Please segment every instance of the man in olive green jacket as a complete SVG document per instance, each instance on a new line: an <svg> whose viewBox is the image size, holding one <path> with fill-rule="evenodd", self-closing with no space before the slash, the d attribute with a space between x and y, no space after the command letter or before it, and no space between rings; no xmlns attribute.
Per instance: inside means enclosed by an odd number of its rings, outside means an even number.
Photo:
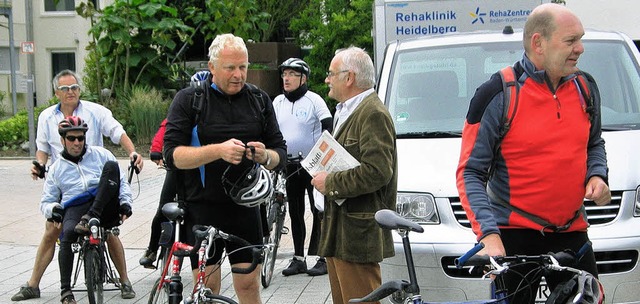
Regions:
<svg viewBox="0 0 640 304"><path fill-rule="evenodd" d="M360 162L359 166L345 171L329 173L321 172L314 176L312 183L316 189L326 196L319 249L319 255L326 256L333 301L335 304L348 303L349 299L362 297L381 285L381 279L379 262L394 255L393 241L390 231L381 229L374 220L375 212L382 209L395 210L397 185L397 161L394 125L389 113L373 89L375 82L375 69L369 55L361 48L351 47L337 52L331 63L325 82L330 86L329 96L338 101L335 117L334 137L352 156Z"/></svg>

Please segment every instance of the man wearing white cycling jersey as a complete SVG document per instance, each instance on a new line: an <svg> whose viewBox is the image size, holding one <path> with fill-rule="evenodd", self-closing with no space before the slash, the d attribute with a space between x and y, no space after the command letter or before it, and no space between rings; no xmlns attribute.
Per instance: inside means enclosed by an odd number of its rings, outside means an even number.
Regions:
<svg viewBox="0 0 640 304"><path fill-rule="evenodd" d="M332 116L324 100L317 94L308 90L307 82L310 74L310 66L304 61L297 58L289 58L282 63L279 68L283 82L284 93L275 98L273 104L280 129L287 143L288 155L296 156L301 152L303 157L307 155L324 130L332 131ZM305 209L305 189L309 198L310 208L313 215L313 222L308 251L308 255L317 255L320 230L320 221L319 212L315 206L312 193L311 177L298 163L286 165L287 183L286 188L291 222L294 247L294 255L288 267L281 272L286 276L304 273L312 276L323 275L327 273L325 257L319 257L315 267L307 269L304 253L306 230L304 217Z"/></svg>

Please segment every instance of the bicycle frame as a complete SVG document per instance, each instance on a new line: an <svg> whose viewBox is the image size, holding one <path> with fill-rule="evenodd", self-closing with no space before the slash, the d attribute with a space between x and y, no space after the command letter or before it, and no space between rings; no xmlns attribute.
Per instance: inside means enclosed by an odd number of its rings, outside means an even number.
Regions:
<svg viewBox="0 0 640 304"><path fill-rule="evenodd" d="M105 289L100 287L98 298L102 297L101 292L104 291L120 290L120 283L108 254L108 246L106 240L110 234L115 236L119 235L119 227L114 227L110 229L105 229L99 225L99 220L94 218L89 221L91 233L82 237L80 242L72 244L72 252L78 253L75 265L75 269L72 284L72 289L76 285L80 270L82 268L86 268L85 257L86 253L93 250L98 252L98 260L97 264L99 273L97 277L90 279L86 277L87 274L85 269L85 282L89 285L93 283L97 283L101 284L108 283L112 283L116 287ZM89 295L89 303L102 302L102 299L95 299L93 295ZM94 289L97 286L92 286L85 289L73 289L79 291L85 291L90 292L89 288Z"/></svg>
<svg viewBox="0 0 640 304"><path fill-rule="evenodd" d="M420 233L424 232L423 227L416 223L403 218L393 211L387 209L376 212L375 219L383 229L394 230L401 236L402 240L409 277L409 281L403 280L396 280L385 282L378 288L362 298L349 300L349 303L372 302L377 302L395 293L400 293L400 298L405 299L404 303L409 304L424 304L418 284L411 248L409 237L409 232L416 232ZM467 301L459 303L469 304L496 303L498 300L481 300L477 301Z"/></svg>
<svg viewBox="0 0 640 304"><path fill-rule="evenodd" d="M183 286L180 275L183 257L188 255L193 250L193 246L180 242L180 229L182 218L184 214L184 209L180 208L179 203L168 203L163 207L162 211L171 221L174 231L174 240L164 261L164 265L162 271L159 281L155 287L155 294L161 294L164 288L168 288L168 300L170 304L179 304L183 299L182 294L183 290ZM149 300L150 304L153 300L153 294Z"/></svg>

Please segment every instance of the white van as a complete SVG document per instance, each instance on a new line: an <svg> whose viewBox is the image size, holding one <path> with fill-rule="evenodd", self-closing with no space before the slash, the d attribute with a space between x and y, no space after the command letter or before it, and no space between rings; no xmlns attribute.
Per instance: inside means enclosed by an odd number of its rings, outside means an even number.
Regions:
<svg viewBox="0 0 640 304"><path fill-rule="evenodd" d="M489 298L488 282L454 267L453 260L471 248L476 241L458 196L455 178L461 143L460 137L469 102L477 87L498 70L521 59L523 52L522 33L508 34L483 32L435 36L395 42L387 47L377 89L395 121L399 166L397 211L405 217L424 225L425 233L410 235L422 296L429 301L458 301ZM608 159L610 187L613 199L611 204L600 207L589 201L584 201L590 225L589 235L592 240L601 279L605 287L607 303L619 303L640 302L640 269L638 263L640 244L640 197L637 192L640 182L640 55L632 40L620 33L588 31L583 38L585 50L579 61L579 67L594 76L600 89L602 100L602 126ZM382 262L383 281L407 277L401 242L396 239L396 256ZM542 299L545 291L543 286L540 291Z"/></svg>

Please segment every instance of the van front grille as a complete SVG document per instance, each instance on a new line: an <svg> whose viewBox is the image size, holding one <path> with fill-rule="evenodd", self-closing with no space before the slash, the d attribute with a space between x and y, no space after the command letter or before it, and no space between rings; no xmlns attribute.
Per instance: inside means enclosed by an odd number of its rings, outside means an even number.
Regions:
<svg viewBox="0 0 640 304"><path fill-rule="evenodd" d="M622 198L622 191L612 191L612 200L610 204L603 206L597 206L593 201L585 200L584 205L587 213L588 221L591 225L595 225L608 223L614 220L618 214L620 209ZM470 223L458 197L449 197L450 204L454 215L458 223L463 226L469 228L471 227Z"/></svg>

